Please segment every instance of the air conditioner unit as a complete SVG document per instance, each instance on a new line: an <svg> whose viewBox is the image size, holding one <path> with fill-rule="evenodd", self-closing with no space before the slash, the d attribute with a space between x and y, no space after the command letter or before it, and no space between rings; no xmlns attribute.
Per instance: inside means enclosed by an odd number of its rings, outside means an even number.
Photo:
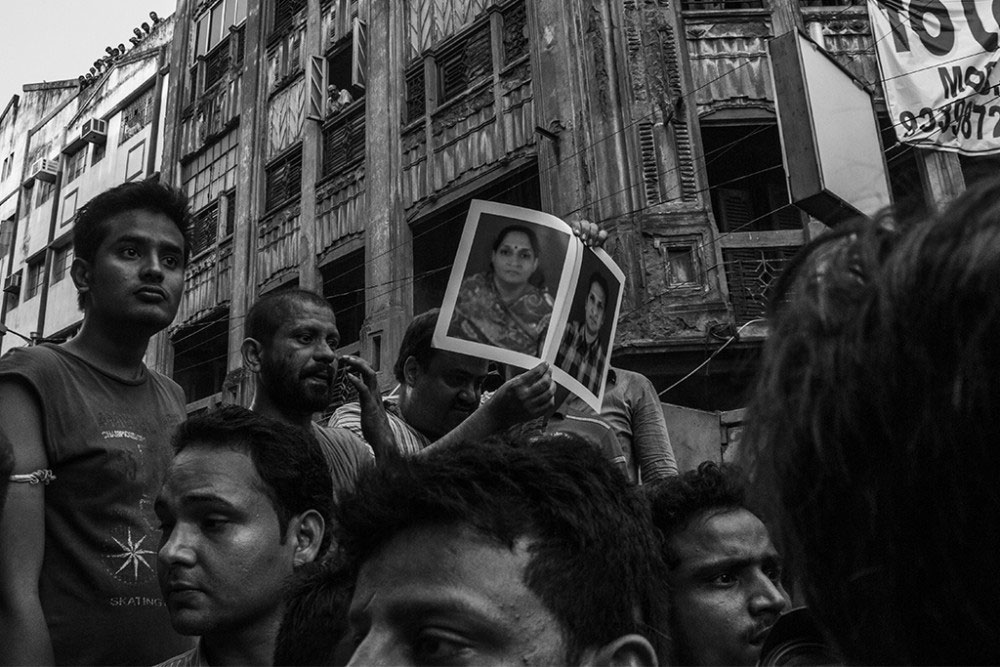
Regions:
<svg viewBox="0 0 1000 667"><path fill-rule="evenodd" d="M29 178L54 183L59 173L59 161L44 158L40 158L33 163L29 172Z"/></svg>
<svg viewBox="0 0 1000 667"><path fill-rule="evenodd" d="M21 281L22 276L20 272L9 275L6 279L5 278L3 291L15 295L20 295Z"/></svg>
<svg viewBox="0 0 1000 667"><path fill-rule="evenodd" d="M84 141L96 144L104 144L107 139L107 131L108 125L107 121L97 118L93 118L84 122L81 132L81 136Z"/></svg>

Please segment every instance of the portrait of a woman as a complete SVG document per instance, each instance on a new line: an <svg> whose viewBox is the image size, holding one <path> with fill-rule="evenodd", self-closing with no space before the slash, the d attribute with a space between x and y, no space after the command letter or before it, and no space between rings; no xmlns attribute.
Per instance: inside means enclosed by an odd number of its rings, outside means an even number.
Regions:
<svg viewBox="0 0 1000 667"><path fill-rule="evenodd" d="M536 233L526 225L511 225L502 229L493 242L489 268L465 278L461 285L448 335L531 355L537 355L549 323L553 308L553 300L542 281L536 275L542 251Z"/></svg>

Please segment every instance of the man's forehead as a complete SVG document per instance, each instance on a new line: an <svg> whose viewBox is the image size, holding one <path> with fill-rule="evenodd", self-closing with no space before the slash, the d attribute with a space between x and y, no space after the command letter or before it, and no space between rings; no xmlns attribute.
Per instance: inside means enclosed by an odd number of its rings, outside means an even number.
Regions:
<svg viewBox="0 0 1000 667"><path fill-rule="evenodd" d="M720 559L749 559L756 560L775 557L777 553L770 539L767 529L757 516L745 509L729 509L703 512L692 519L684 529L674 534L668 542L674 557L683 565Z"/></svg>
<svg viewBox="0 0 1000 667"><path fill-rule="evenodd" d="M333 310L328 306L296 299L287 301L281 309L281 320L278 331L287 331L305 326L316 328L336 330L336 319Z"/></svg>
<svg viewBox="0 0 1000 667"><path fill-rule="evenodd" d="M473 376L485 376L488 370L488 360L468 355L447 351L434 349L430 364L433 370L440 374L460 372Z"/></svg>
<svg viewBox="0 0 1000 667"><path fill-rule="evenodd" d="M191 443L175 456L168 471L162 495L173 494L180 500L187 495L199 495L212 494L231 500L254 494L264 494L264 483L248 453L237 448Z"/></svg>

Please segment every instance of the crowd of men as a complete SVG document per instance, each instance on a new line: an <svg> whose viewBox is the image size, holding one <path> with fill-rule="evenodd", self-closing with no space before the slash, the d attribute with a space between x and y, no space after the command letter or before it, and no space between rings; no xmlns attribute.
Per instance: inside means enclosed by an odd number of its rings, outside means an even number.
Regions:
<svg viewBox="0 0 1000 667"><path fill-rule="evenodd" d="M261 296L247 314L241 355L256 384L251 407L225 406L187 419L181 388L142 363L150 338L173 322L182 296L189 215L184 197L169 187L148 182L122 185L94 198L76 215L72 272L84 317L80 332L66 343L15 349L0 359L0 660L5 664L207 665L476 664L708 665L894 663L978 664L1000 662L994 550L999 541L1000 328L1000 186L973 189L932 219L906 225L888 218L847 224L807 246L781 282L745 436L742 468L710 461L679 474L653 384L639 374L612 368L599 414L554 385L548 366L501 370L503 382L484 399L489 362L432 347L436 310L416 316L405 333L393 371L399 387L383 397L373 367L360 357L338 355L339 332L328 300L301 288ZM313 420L332 403L340 366L358 396L321 425ZM577 225L581 235L600 241L592 226Z"/></svg>

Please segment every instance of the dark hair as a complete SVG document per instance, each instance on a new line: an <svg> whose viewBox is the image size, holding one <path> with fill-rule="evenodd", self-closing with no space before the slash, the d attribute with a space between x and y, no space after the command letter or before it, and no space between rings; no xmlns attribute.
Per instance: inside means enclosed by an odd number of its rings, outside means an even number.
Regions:
<svg viewBox="0 0 1000 667"><path fill-rule="evenodd" d="M523 225L508 225L502 229L500 233L496 236L492 246L492 251L496 253L506 236L510 233L520 232L527 236L533 252L537 258L541 253L540 245L535 231L528 227Z"/></svg>
<svg viewBox="0 0 1000 667"><path fill-rule="evenodd" d="M189 418L178 427L173 440L175 452L179 453L190 445L233 448L248 454L264 484L264 490L274 506L284 536L291 518L308 510L315 510L323 517L326 529L319 551L320 556L326 551L331 539L331 508L334 502L333 484L326 459L316 438L309 432L266 417L239 406L229 405Z"/></svg>
<svg viewBox="0 0 1000 667"><path fill-rule="evenodd" d="M999 578L988 575L995 567L995 545L1000 543L1000 447L1000 345L1000 184L989 184L969 189L940 214L919 224L902 226L886 218L846 226L808 246L781 285L771 334L767 342L742 444L758 488L771 491L777 525L812 610L850 662L865 664L918 663L980 664L1000 662Z"/></svg>
<svg viewBox="0 0 1000 667"><path fill-rule="evenodd" d="M247 314L245 322L245 336L256 340L264 345L270 344L275 334L282 324L290 318L295 306L304 303L327 309L333 314L333 308L325 298L313 292L297 288L269 292L262 296L252 305Z"/></svg>
<svg viewBox="0 0 1000 667"><path fill-rule="evenodd" d="M594 271L591 275L588 282L588 290L593 284L597 283L602 288L606 305L610 294L607 280L603 274L598 271Z"/></svg>
<svg viewBox="0 0 1000 667"><path fill-rule="evenodd" d="M663 607L658 591L663 569L644 498L591 445L576 435L546 434L532 438L496 438L454 447L422 456L396 459L363 472L353 493L343 497L338 509L339 543L356 569L399 533L413 527L464 524L511 549L519 537L533 540L523 581L560 623L567 646L567 663L575 662L586 648L600 646L629 633L642 633L656 646Z"/></svg>
<svg viewBox="0 0 1000 667"><path fill-rule="evenodd" d="M152 180L125 183L105 191L91 199L76 212L73 231L74 256L91 263L95 260L97 250L107 234L106 222L115 216L130 211L148 211L163 214L176 224L183 237L184 263L188 261L190 250L189 230L191 223L191 216L186 195L182 191ZM80 308L84 308L85 294L79 294L78 301Z"/></svg>
<svg viewBox="0 0 1000 667"><path fill-rule="evenodd" d="M653 523L660 532L664 542L664 557L669 567L677 567L676 557L668 547L669 540L686 529L691 521L707 512L721 512L737 509L746 509L746 494L739 469L727 464L719 465L712 461L704 461L694 470L688 471L678 476L668 478L646 488L651 502Z"/></svg>
<svg viewBox="0 0 1000 667"><path fill-rule="evenodd" d="M410 356L414 357L422 369L426 369L435 351L431 344L433 333L440 310L435 308L414 317L406 329L393 370L397 381L401 383L405 382L404 366L406 361Z"/></svg>
<svg viewBox="0 0 1000 667"><path fill-rule="evenodd" d="M275 667L344 664L334 659L339 642L346 636L349 627L347 618L352 592L352 580L347 570L334 559L328 558L303 565L294 574L288 585L283 615L276 637L274 659Z"/></svg>

